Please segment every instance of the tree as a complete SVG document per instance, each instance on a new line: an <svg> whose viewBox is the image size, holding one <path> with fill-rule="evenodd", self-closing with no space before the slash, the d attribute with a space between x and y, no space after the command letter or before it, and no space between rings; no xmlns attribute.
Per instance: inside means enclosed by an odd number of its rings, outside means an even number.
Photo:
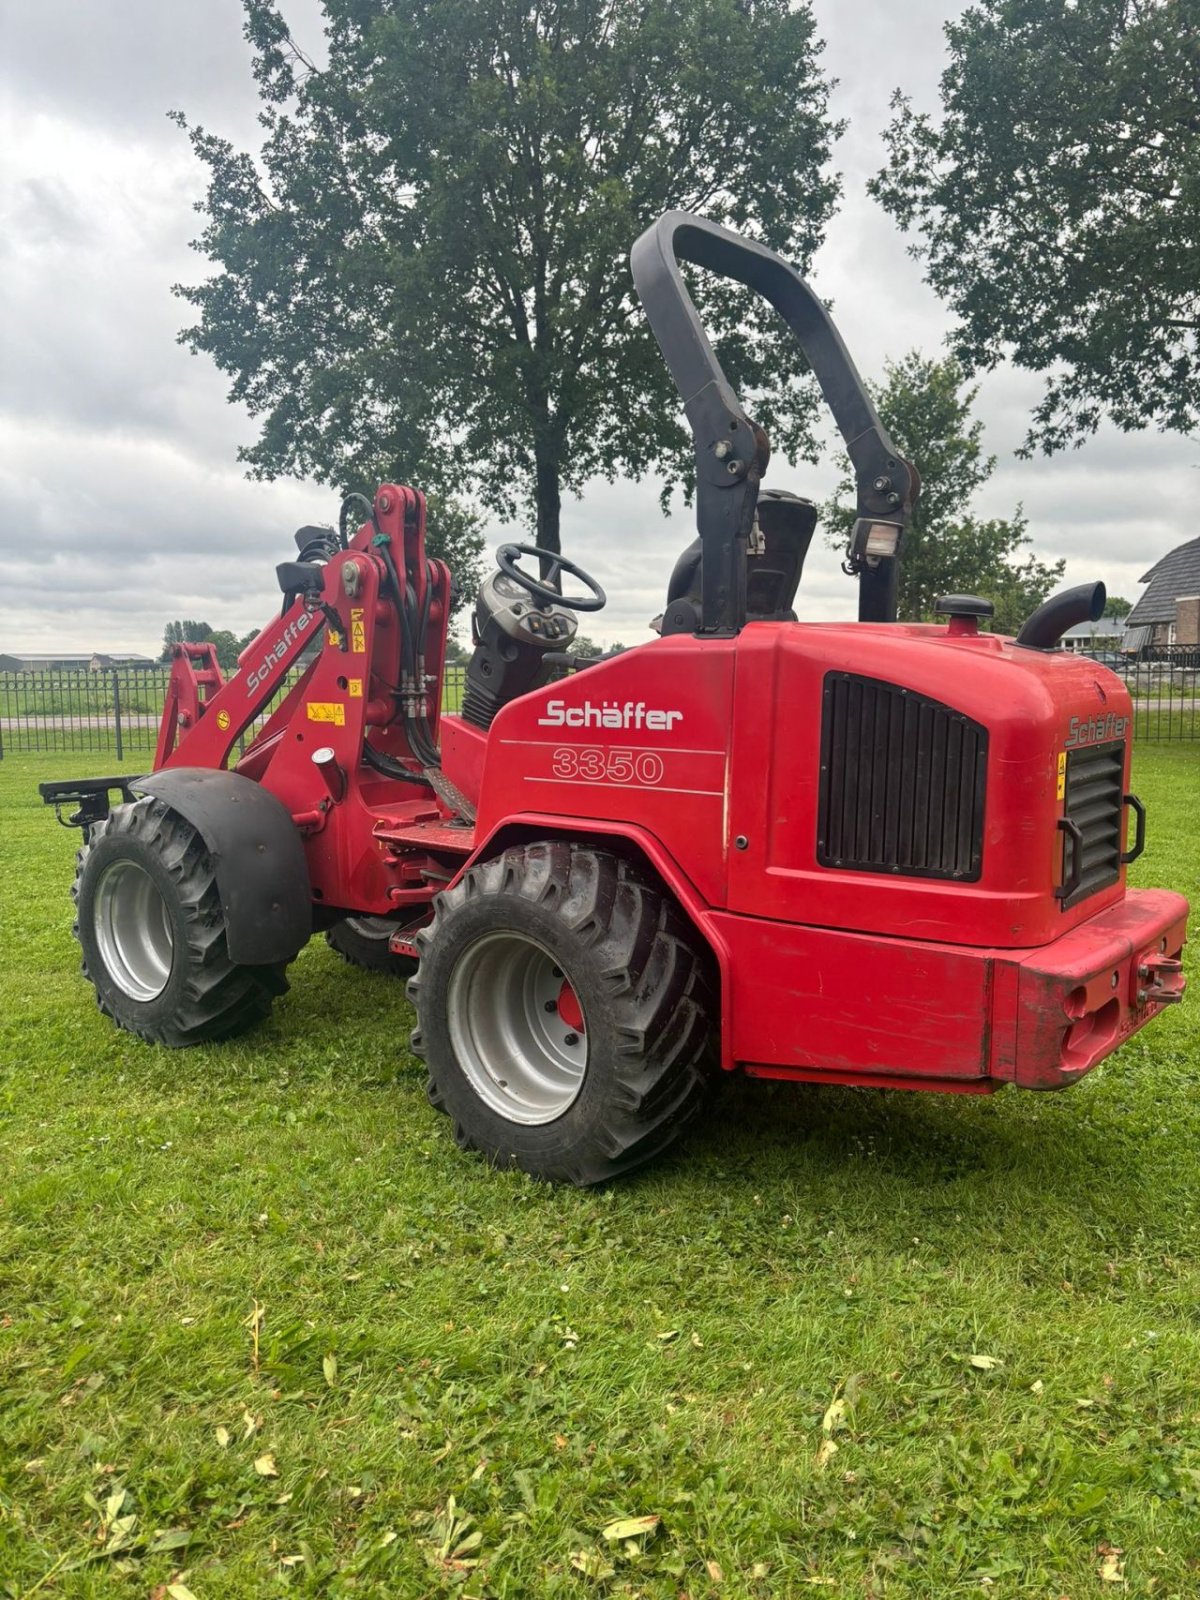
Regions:
<svg viewBox="0 0 1200 1600"><path fill-rule="evenodd" d="M1005 357L1048 378L1024 448L1051 451L1089 435L1105 417L1121 427L1190 431L1200 420L1200 119L1196 112L1200 65L1200 0L980 0L946 28L951 60L941 80L942 119L916 113L901 95L887 136L891 162L870 187L903 227L919 229L929 281L958 317L954 349L969 372L992 366Z"/></svg>
<svg viewBox="0 0 1200 1600"><path fill-rule="evenodd" d="M319 70L294 42L274 0L244 0L266 139L257 158L198 127L188 129L193 149L208 168L207 224L197 246L219 269L204 283L178 289L199 314L180 338L232 376L230 395L260 420L259 439L241 453L256 476L303 473L340 485L393 476L452 495L471 489L491 513L530 516L539 545L558 550L561 495L596 474L664 472L664 493L691 474L689 438L678 419L679 402L634 298L626 257L634 237L664 209L682 207L747 230L804 267L820 240L838 190L826 167L834 136L811 11L788 0L470 0L325 0L329 65ZM719 328L719 352L735 385L755 371L757 415L787 456L811 450L812 394L784 329L725 286L709 284L704 299Z"/></svg>
<svg viewBox="0 0 1200 1600"><path fill-rule="evenodd" d="M1108 596L1103 613L1103 617L1119 620L1125 618L1132 608L1132 603L1122 597L1116 596Z"/></svg>
<svg viewBox="0 0 1200 1600"><path fill-rule="evenodd" d="M452 615L456 615L464 606L472 605L484 576L484 538L482 518L460 501L448 496L427 494L426 550L429 555L447 561L451 574Z"/></svg>
<svg viewBox="0 0 1200 1600"><path fill-rule="evenodd" d="M584 634L577 634L574 639L567 647L568 653L582 658L586 658L623 653L627 647L619 643L608 644L595 641Z"/></svg>
<svg viewBox="0 0 1200 1600"><path fill-rule="evenodd" d="M188 619L171 621L165 625L163 637L163 648L159 659L166 664L172 659L175 645L185 642L203 642L211 637L212 630L207 622Z"/></svg>
<svg viewBox="0 0 1200 1600"><path fill-rule="evenodd" d="M215 646L219 665L225 673L236 668L239 652L254 634L240 641L230 630L214 630L207 622L191 620L174 620L165 625L160 660L168 664L172 659L175 645L185 642L195 643L208 642Z"/></svg>
<svg viewBox="0 0 1200 1600"><path fill-rule="evenodd" d="M230 673L238 668L239 642L236 636L229 630L214 630L208 637L208 641L215 647L218 661L223 673Z"/></svg>
<svg viewBox="0 0 1200 1600"><path fill-rule="evenodd" d="M973 496L993 474L996 458L982 454L982 423L969 415L977 390L964 388L964 374L952 357L936 361L914 352L885 366L886 382L873 391L878 412L901 454L914 463L921 478L921 493L901 550L899 581L899 619L930 620L938 595L969 592L992 600L997 610L992 625L997 632L1013 633L1062 576L1065 562L1042 563L1025 551L1031 543L1020 507L1009 519L981 520L969 510ZM824 516L837 543L847 539L856 515L854 483L846 476Z"/></svg>

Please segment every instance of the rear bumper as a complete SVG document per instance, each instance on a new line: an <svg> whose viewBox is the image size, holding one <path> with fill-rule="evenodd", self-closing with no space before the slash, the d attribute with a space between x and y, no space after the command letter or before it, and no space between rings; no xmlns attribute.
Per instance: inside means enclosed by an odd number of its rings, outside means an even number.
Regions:
<svg viewBox="0 0 1200 1600"><path fill-rule="evenodd" d="M994 1033L990 1076L1028 1088L1055 1089L1074 1083L1168 1005L1181 999L1186 984L1178 964L1185 938L1188 903L1181 895L1161 890L1128 891L1124 898L1044 947L1030 952L1019 962L997 962L994 1018L1003 1020Z"/></svg>
<svg viewBox="0 0 1200 1600"><path fill-rule="evenodd" d="M704 919L722 967L722 1064L760 1077L986 1094L1009 1083L1048 1090L1071 1085L1184 992L1177 964L1184 941L1188 903L1175 892L1131 891L1043 946L1010 949L957 946L716 913Z"/></svg>

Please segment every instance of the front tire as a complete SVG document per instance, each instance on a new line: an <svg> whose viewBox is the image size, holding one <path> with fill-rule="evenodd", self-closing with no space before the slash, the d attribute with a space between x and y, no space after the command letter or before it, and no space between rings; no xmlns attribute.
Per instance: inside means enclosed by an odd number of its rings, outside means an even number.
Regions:
<svg viewBox="0 0 1200 1600"><path fill-rule="evenodd" d="M158 798L146 797L114 809L108 818L93 827L78 857L73 896L76 903L75 935L81 945L84 973L94 987L99 1008L120 1027L148 1041L178 1048L239 1034L266 1017L276 996L288 990L284 965L237 966L229 958L224 917L211 858L197 830Z"/></svg>
<svg viewBox="0 0 1200 1600"><path fill-rule="evenodd" d="M497 1166L517 1166L539 1178L585 1186L615 1178L647 1162L677 1140L700 1109L708 1073L712 1020L709 956L671 899L617 857L558 840L511 850L470 870L434 902L434 922L415 936L422 962L407 991L419 1014L412 1048L428 1062L430 1102L451 1117L459 1145L480 1151Z"/></svg>

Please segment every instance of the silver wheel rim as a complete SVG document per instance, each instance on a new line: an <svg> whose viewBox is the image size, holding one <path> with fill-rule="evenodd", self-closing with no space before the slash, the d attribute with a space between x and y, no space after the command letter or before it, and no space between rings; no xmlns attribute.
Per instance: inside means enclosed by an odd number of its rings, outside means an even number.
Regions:
<svg viewBox="0 0 1200 1600"><path fill-rule="evenodd" d="M345 917L345 924L350 930L365 939L380 942L388 942L399 925L393 920L388 918L362 915Z"/></svg>
<svg viewBox="0 0 1200 1600"><path fill-rule="evenodd" d="M159 997L170 978L174 955L174 935L167 904L152 876L139 864L129 859L114 862L103 871L97 884L93 904L93 927L99 951L110 978L129 998L144 1003Z"/></svg>
<svg viewBox="0 0 1200 1600"><path fill-rule="evenodd" d="M450 982L447 1007L450 1036L456 1058L476 1093L490 1109L512 1122L530 1126L548 1123L563 1115L578 1097L587 1067L588 1049L584 1026L573 1026L559 1014L558 1004L566 983L564 973L544 946L518 933L506 932L484 936L470 945L457 962Z"/></svg>

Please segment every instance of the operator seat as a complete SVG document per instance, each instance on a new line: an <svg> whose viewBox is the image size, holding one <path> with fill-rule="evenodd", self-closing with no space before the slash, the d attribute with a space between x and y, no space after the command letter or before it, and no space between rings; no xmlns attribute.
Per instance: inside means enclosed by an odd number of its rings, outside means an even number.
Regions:
<svg viewBox="0 0 1200 1600"><path fill-rule="evenodd" d="M818 517L815 503L782 490L768 489L759 492L756 515L764 547L762 553L747 558L747 621L797 621L793 604ZM672 572L660 630L663 635L694 631L700 612L702 547L699 537L682 552Z"/></svg>

